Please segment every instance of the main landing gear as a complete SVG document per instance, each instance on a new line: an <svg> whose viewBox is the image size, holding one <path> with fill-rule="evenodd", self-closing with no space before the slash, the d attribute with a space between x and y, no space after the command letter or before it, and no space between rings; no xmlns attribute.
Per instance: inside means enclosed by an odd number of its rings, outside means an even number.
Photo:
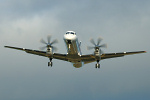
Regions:
<svg viewBox="0 0 150 100"><path fill-rule="evenodd" d="M51 66L52 68L53 63L52 62L52 58L50 58L50 62L48 62L48 67Z"/></svg>
<svg viewBox="0 0 150 100"><path fill-rule="evenodd" d="M97 65L96 63L95 68L100 68L99 60L97 60Z"/></svg>

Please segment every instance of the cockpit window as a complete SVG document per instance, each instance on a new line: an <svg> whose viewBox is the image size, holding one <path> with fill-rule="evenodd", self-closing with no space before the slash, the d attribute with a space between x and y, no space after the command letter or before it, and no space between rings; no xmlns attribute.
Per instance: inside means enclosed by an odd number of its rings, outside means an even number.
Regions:
<svg viewBox="0 0 150 100"><path fill-rule="evenodd" d="M74 35L74 33L72 32L70 33Z"/></svg>
<svg viewBox="0 0 150 100"><path fill-rule="evenodd" d="M68 32L65 34L71 34L76 35L76 33L74 32Z"/></svg>

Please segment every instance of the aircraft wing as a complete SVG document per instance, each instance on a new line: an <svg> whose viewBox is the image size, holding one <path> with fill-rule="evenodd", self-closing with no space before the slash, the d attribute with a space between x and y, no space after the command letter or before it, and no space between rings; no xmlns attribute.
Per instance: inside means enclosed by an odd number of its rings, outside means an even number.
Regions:
<svg viewBox="0 0 150 100"><path fill-rule="evenodd" d="M81 58L84 63L84 64L91 63L96 61L95 56L96 55L90 54L88 55L82 55Z"/></svg>
<svg viewBox="0 0 150 100"><path fill-rule="evenodd" d="M22 48L14 47L8 46L4 46L4 47L13 49L25 51L27 53L28 53L40 56L48 57L48 54L44 51L34 50ZM66 58L66 54L64 54L54 53L53 56L53 58L61 60L68 61Z"/></svg>
<svg viewBox="0 0 150 100"><path fill-rule="evenodd" d="M146 51L136 51L132 52L127 52L113 53L105 53L101 55L101 60L106 59L120 57L122 57L126 55L129 55L142 53L146 53ZM90 55L82 55L81 57L82 61L86 64L89 63L97 61L96 60L94 55L92 54L88 54Z"/></svg>
<svg viewBox="0 0 150 100"><path fill-rule="evenodd" d="M68 55L64 54L54 53L53 56L53 58L61 60L68 61L67 57L66 56Z"/></svg>
<svg viewBox="0 0 150 100"><path fill-rule="evenodd" d="M129 55L142 53L146 53L146 51L136 51L132 52L127 52L113 53L106 53L101 55L101 60L106 59L120 57L122 57L126 55Z"/></svg>
<svg viewBox="0 0 150 100"><path fill-rule="evenodd" d="M34 50L22 48L14 47L8 46L4 46L4 47L13 49L25 51L27 53L28 53L41 56L48 57L45 51Z"/></svg>

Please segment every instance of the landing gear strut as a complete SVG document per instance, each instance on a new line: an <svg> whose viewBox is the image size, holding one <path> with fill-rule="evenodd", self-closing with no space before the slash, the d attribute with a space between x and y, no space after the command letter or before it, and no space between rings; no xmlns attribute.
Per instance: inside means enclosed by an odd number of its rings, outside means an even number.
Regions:
<svg viewBox="0 0 150 100"><path fill-rule="evenodd" d="M96 63L95 68L100 68L99 60L97 60L97 65Z"/></svg>
<svg viewBox="0 0 150 100"><path fill-rule="evenodd" d="M53 63L52 62L52 58L50 58L50 62L48 62L48 67L51 66L52 68Z"/></svg>

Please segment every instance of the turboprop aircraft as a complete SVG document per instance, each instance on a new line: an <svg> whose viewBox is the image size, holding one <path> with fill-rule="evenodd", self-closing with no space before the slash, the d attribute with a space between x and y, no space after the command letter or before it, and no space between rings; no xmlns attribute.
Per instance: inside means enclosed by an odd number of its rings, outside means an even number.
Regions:
<svg viewBox="0 0 150 100"><path fill-rule="evenodd" d="M52 59L57 59L70 62L72 63L74 67L79 68L83 66L83 64L87 64L89 63L96 62L95 68L100 68L100 66L99 62L102 60L111 58L122 57L126 55L129 55L142 53L146 53L146 51L140 51L128 52L110 53L103 53L101 49L103 47L107 48L107 45L105 44L100 45L100 43L102 40L102 38L98 38L97 42L96 44L92 38L90 41L94 46L92 47L87 47L88 50L93 49L94 49L94 53L92 54L82 55L80 47L81 47L81 42L79 42L76 33L73 31L67 31L65 35L64 33L64 41L66 45L67 49L67 54L53 53L58 49L52 45L59 42L58 41L57 39L56 39L51 42L51 35L47 36L47 41L49 42L45 42L42 38L40 41L42 43L46 45L46 46L40 48L40 50L34 50L22 48L15 47L9 46L5 46L3 47L14 49L25 51L27 53L28 53L45 57L48 57L50 61L49 63L48 61L48 66L51 66L52 68L53 62L52 64ZM45 49L47 49L46 51L42 51Z"/></svg>

